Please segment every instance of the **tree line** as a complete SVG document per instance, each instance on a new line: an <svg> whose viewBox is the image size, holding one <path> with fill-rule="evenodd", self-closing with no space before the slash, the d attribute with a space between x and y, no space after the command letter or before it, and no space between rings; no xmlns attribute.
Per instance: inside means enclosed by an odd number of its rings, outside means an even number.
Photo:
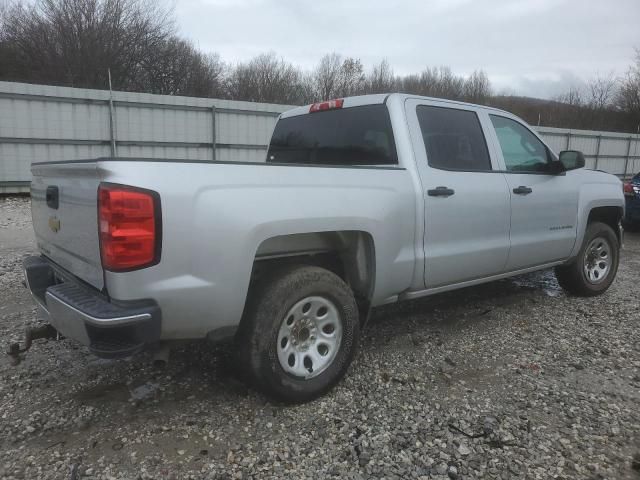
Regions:
<svg viewBox="0 0 640 480"><path fill-rule="evenodd" d="M480 69L468 75L457 75L449 67L428 67L416 74L396 75L387 59L367 69L359 59L332 53L325 55L311 71L304 71L272 52L259 55L248 61L234 64L225 62L216 54L206 54L189 41L178 35L172 11L156 0L36 0L32 2L14 1L0 5L0 80L103 89L108 88L108 70L111 74L113 89L117 90L298 105L326 99L371 93L402 92L496 106L514 112L532 124L561 127L637 132L640 121L640 52L624 77L598 76L588 81L583 89L573 88L552 101L496 94L486 73Z"/></svg>

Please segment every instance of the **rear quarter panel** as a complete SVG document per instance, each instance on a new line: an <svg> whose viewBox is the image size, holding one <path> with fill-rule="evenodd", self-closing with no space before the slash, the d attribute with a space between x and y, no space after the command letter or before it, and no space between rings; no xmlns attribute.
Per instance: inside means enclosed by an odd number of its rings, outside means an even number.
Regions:
<svg viewBox="0 0 640 480"><path fill-rule="evenodd" d="M398 168L340 168L281 166L262 164L183 163L124 161L101 162L100 168L106 181L133 185L157 191L162 202L163 240L161 261L158 265L138 271L123 273L105 272L105 282L110 295L117 300L153 298L160 304L163 317L163 338L199 338L214 329L238 324L244 307L254 258L260 244L268 238L286 234L347 230L357 230L369 233L375 242L376 276L373 302L378 302L409 287L414 274L415 195L411 178L406 170Z"/></svg>

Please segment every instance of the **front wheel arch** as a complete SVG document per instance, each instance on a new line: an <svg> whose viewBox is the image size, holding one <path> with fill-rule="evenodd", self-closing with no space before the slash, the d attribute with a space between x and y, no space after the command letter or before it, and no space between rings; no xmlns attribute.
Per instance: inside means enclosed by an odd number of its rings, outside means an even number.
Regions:
<svg viewBox="0 0 640 480"><path fill-rule="evenodd" d="M620 228L619 228L622 220L624 211L622 207L611 206L594 207L590 210L586 227L589 228L589 225L595 222L603 223L609 226L617 236L619 245L622 245L622 240Z"/></svg>

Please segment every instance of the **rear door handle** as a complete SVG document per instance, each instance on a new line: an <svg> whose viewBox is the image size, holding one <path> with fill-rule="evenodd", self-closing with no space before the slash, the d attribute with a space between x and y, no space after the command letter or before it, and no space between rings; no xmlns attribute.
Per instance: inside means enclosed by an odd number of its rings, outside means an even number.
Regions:
<svg viewBox="0 0 640 480"><path fill-rule="evenodd" d="M524 186L520 186L518 187L513 189L513 193L522 195L526 195L532 193L533 190L529 187Z"/></svg>
<svg viewBox="0 0 640 480"><path fill-rule="evenodd" d="M455 194L455 190L449 188L444 186L439 186L434 189L429 189L426 193L430 196L442 196L446 197L451 196Z"/></svg>

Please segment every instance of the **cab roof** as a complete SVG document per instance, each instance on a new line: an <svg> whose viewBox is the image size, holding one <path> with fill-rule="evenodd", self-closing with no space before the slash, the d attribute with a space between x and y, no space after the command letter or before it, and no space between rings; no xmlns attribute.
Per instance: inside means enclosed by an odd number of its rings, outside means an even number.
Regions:
<svg viewBox="0 0 640 480"><path fill-rule="evenodd" d="M481 108L511 115L510 112L488 106L440 98L423 96L403 93L384 93L382 94L371 94L347 97L343 97L343 103L341 108L346 108L367 105L383 104L391 97L396 97L401 100L410 99L418 99L442 102L457 105L463 105L475 108ZM281 114L280 118L287 118L310 113L310 109L313 104L303 105L305 106L296 107Z"/></svg>

